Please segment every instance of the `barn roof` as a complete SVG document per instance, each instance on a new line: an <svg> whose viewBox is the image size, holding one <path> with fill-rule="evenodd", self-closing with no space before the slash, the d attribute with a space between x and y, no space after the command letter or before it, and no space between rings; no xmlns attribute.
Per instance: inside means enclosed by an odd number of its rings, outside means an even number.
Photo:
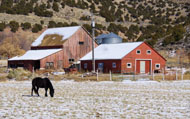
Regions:
<svg viewBox="0 0 190 119"><path fill-rule="evenodd" d="M130 42L132 43L127 43L111 44L103 44L97 47L94 52L96 53L94 53L95 57L95 60L99 60L112 59L121 59L126 55L136 48L137 47L143 43L144 42ZM92 51L86 55L79 60L92 60Z"/></svg>
<svg viewBox="0 0 190 119"><path fill-rule="evenodd" d="M61 51L63 49L49 49L47 50L30 50L26 52L23 56L17 56L10 59L9 60L9 61L22 60L39 60L44 58L48 56L57 52Z"/></svg>
<svg viewBox="0 0 190 119"><path fill-rule="evenodd" d="M42 41L46 35L51 35L56 34L64 37L62 37L62 40L65 40L72 36L80 27L81 29L81 26L74 26L70 27L67 27L53 28L48 29L43 32L32 44L32 46L39 46L42 42Z"/></svg>

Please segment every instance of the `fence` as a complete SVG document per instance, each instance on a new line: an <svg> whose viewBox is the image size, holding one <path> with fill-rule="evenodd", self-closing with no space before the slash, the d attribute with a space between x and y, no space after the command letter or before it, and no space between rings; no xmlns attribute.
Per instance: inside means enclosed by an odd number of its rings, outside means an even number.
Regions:
<svg viewBox="0 0 190 119"><path fill-rule="evenodd" d="M189 80L190 78L190 73L185 74L185 72L182 68L181 70L177 69L178 70L171 70L164 72L159 73L145 74L139 74L137 75L133 73L129 74L125 74L123 73L119 74L115 74L110 71L108 74L99 73L97 70L96 77L97 75L97 80L103 80L101 79L108 80L113 80L111 81L117 80L115 81L120 80L135 80L133 81L138 80Z"/></svg>

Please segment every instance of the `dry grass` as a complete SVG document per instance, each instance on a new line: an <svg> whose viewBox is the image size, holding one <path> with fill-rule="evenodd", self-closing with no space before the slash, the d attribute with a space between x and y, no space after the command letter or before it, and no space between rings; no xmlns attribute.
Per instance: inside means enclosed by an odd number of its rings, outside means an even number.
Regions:
<svg viewBox="0 0 190 119"><path fill-rule="evenodd" d="M162 51L164 50L158 52L161 54L165 59L166 57L167 63L166 61L167 65L167 66L180 67L183 65L180 64L185 64L183 66L184 66L188 68L190 67L189 62L190 64L190 59L189 59L187 54L185 54L185 53L182 49L181 53L179 50L178 52L180 53L176 54L177 55L173 57L169 57L168 53L166 52L168 51Z"/></svg>
<svg viewBox="0 0 190 119"><path fill-rule="evenodd" d="M17 69L13 69L9 70L9 72L7 76L8 79L14 79L18 81L27 80L31 78L32 77L32 73L30 71L22 69L23 68L19 68Z"/></svg>
<svg viewBox="0 0 190 119"><path fill-rule="evenodd" d="M0 67L7 67L8 63L7 60L0 60Z"/></svg>

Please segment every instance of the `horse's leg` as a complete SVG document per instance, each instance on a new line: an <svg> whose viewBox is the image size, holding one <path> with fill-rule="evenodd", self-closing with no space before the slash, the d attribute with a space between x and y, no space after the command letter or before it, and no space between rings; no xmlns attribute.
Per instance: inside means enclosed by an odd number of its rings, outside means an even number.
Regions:
<svg viewBox="0 0 190 119"><path fill-rule="evenodd" d="M37 94L39 97L38 89L39 91L39 87L37 87Z"/></svg>
<svg viewBox="0 0 190 119"><path fill-rule="evenodd" d="M34 88L32 85L31 96L33 96L33 92Z"/></svg>
<svg viewBox="0 0 190 119"><path fill-rule="evenodd" d="M45 97L47 97L47 92L48 88L45 88Z"/></svg>

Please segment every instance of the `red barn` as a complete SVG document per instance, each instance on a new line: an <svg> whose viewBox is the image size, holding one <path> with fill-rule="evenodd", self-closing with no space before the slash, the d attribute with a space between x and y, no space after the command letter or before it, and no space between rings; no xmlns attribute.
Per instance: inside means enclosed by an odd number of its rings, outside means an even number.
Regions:
<svg viewBox="0 0 190 119"><path fill-rule="evenodd" d="M166 59L163 57L156 51L146 43L144 42L132 42L130 43L110 44L103 44L95 48L95 57L96 69L97 69L105 73L109 72L110 70L115 73L132 73L141 74L139 73L147 74L151 74L153 70L155 72L160 72L165 69ZM92 70L92 52L91 52L86 55L80 59L81 61L81 67L83 70L90 71Z"/></svg>
<svg viewBox="0 0 190 119"><path fill-rule="evenodd" d="M79 59L85 55L92 50L92 38L91 36L83 27L79 26L74 26L72 27L52 28L45 31L32 43L31 50L27 51L23 56L20 56L14 57L8 60L8 65L11 69L12 68L22 67L31 71L34 69L45 69L50 68L54 69L63 68L67 68L74 64L79 64ZM96 48L97 44L95 44Z"/></svg>

